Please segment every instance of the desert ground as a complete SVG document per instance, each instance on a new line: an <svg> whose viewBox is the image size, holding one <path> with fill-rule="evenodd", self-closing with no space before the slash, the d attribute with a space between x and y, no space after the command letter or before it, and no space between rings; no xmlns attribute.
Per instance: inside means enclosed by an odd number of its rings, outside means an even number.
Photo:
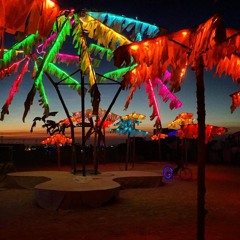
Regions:
<svg viewBox="0 0 240 240"><path fill-rule="evenodd" d="M121 189L117 200L98 208L83 208L71 210L62 210L52 211L40 208L36 203L33 189L26 189L14 187L8 184L6 178L2 177L0 185L0 235L1 240L42 240L40 239L49 240L103 240L107 239L112 240L157 240L161 239L165 240L170 239L192 240L196 239L197 231L197 165L193 163L189 165L193 172L193 178L189 181L185 181L175 177L171 180L164 180L165 184L163 186L152 188L143 188ZM239 188L240 182L240 165L218 164L206 164L206 188L205 205L207 211L205 225L205 240L240 240L240 192ZM161 162L149 161L142 163L136 163L127 171L140 170L145 171L162 172L163 167L168 163ZM118 163L110 164L99 164L99 172L116 171L124 171L124 163ZM34 167L28 168L25 167L16 171L57 170L57 166L43 167ZM70 166L63 166L60 171L70 171Z"/></svg>

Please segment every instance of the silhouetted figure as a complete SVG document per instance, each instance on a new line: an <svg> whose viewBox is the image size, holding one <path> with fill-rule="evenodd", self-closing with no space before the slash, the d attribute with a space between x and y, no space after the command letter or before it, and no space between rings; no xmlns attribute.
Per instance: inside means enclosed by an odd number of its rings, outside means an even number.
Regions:
<svg viewBox="0 0 240 240"><path fill-rule="evenodd" d="M178 171L183 167L185 158L185 139L183 140L179 140L178 138L177 143L177 149L179 154L178 154L176 159L175 162L177 166L175 167L173 171L173 175L178 175Z"/></svg>

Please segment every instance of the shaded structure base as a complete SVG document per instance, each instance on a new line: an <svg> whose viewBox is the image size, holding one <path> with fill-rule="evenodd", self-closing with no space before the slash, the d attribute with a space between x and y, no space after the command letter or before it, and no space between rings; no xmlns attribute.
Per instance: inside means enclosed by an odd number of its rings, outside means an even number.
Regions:
<svg viewBox="0 0 240 240"><path fill-rule="evenodd" d="M74 209L84 207L99 207L115 199L119 196L119 190L123 188L154 187L158 187L163 185L162 176L158 173L139 171L118 171L106 172L96 175L89 175L85 176L77 175L68 172L52 171L30 171L28 172L17 172L8 174L9 182L12 186L31 189L35 190L36 201L39 206L45 209L51 210L66 209Z"/></svg>

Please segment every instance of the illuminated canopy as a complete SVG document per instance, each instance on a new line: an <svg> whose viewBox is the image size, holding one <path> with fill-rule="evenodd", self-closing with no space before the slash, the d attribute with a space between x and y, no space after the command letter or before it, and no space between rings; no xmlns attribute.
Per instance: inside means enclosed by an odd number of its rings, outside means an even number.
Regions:
<svg viewBox="0 0 240 240"><path fill-rule="evenodd" d="M113 125L118 127L110 129L110 132L113 133L117 133L121 135L128 135L128 137L139 136L145 136L149 133L148 132L138 129L137 130L135 126L140 124L142 122L139 120L142 120L146 118L146 116L142 114L136 113L135 112L124 116L122 116L118 122Z"/></svg>
<svg viewBox="0 0 240 240"><path fill-rule="evenodd" d="M236 108L240 106L240 91L236 92L230 95L230 96L232 100L232 104L230 108L231 108L231 113L233 113L233 112Z"/></svg>
<svg viewBox="0 0 240 240"><path fill-rule="evenodd" d="M206 70L212 70L215 65L216 69L216 74L220 75L225 74L230 75L234 81L239 82L239 62L240 62L238 53L240 49L239 38L239 31L231 29L223 29L222 16L217 14L195 28L189 29L185 29L175 32L158 36L153 38L144 40L140 42L134 42L128 45L122 46L115 50L114 55L114 62L117 67L127 66L133 64L137 64L137 66L126 74L123 81L125 88L132 88L132 95L142 82L147 82L151 79L160 78L158 79L163 79L166 71L171 71L171 76L168 81L164 82L165 84L169 85L171 91L176 92L180 89L181 84L187 68L189 66L194 70L196 66L195 60L199 58L199 56L203 56L204 66Z"/></svg>
<svg viewBox="0 0 240 240"><path fill-rule="evenodd" d="M198 124L186 124L188 125L183 125L178 131L177 136L180 138L194 138L194 139L198 138ZM227 132L227 128L210 125L206 125L205 130L205 143L207 143L212 140L214 135L216 135L220 136Z"/></svg>
<svg viewBox="0 0 240 240"><path fill-rule="evenodd" d="M182 112L184 113L180 113L172 122L168 124L168 128L174 128L179 127L185 125L194 123L193 115L192 113Z"/></svg>
<svg viewBox="0 0 240 240"><path fill-rule="evenodd" d="M30 34L34 34L39 30L39 36L45 38L47 37L57 16L59 15L59 11L60 9L58 5L54 1L48 0L13 0L9 1L1 0L0 3L0 34L1 50L1 54L3 53L4 39L4 32L12 34L16 34L17 32L21 33L24 37Z"/></svg>
<svg viewBox="0 0 240 240"><path fill-rule="evenodd" d="M65 145L63 144L69 143L71 144L72 143L72 139L67 137L64 134L58 133L56 134L55 134L47 138L41 142L41 144L48 145L56 145L54 144L58 145L60 144Z"/></svg>

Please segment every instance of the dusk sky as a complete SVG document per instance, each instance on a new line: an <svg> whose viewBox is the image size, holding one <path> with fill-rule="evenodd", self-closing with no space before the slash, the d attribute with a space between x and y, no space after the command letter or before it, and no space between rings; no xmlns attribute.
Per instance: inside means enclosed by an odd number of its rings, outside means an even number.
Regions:
<svg viewBox="0 0 240 240"><path fill-rule="evenodd" d="M226 27L240 29L240 12L238 4L233 1L184 1L162 0L117 1L105 0L99 1L58 1L63 3L60 8L64 8L86 9L90 11L95 11L106 12L118 15L123 15L129 18L136 18L141 21L146 22L167 28L169 32L177 31L186 28L195 27L210 18L214 13L221 12L223 13L224 22ZM213 72L205 72L205 88L206 124L227 127L230 133L240 130L240 108L238 108L231 114L230 107L232 102L229 95L240 90L240 86L233 82L230 77L222 76L221 77L215 76ZM43 115L43 109L38 104L38 93L36 97L24 124L22 121L22 117L24 109L24 102L29 91L32 85L31 72L23 80L18 92L15 96L9 108L9 115L5 115L4 121L0 122L0 131L1 141L8 141L9 138L33 138L35 143L39 143L37 139L40 130L45 133L41 135L42 139L47 138L46 130L41 128L42 122L37 123L32 134L30 130L34 117ZM162 124L165 128L180 112L189 112L193 113L197 124L196 91L196 84L195 73L189 68L182 84L181 91L175 94L183 104L182 108L170 110L169 103L165 103L158 97ZM153 135L152 134L154 122L149 120L152 110L148 105L148 99L143 86L135 94L127 110L123 111L126 98L128 94L127 90L122 91L111 111L122 116L134 112L141 113L146 115L146 119L137 127L141 129L149 131L149 136ZM57 122L67 117L54 89L46 78L46 87L49 98L50 111L59 111L55 117L49 118ZM70 113L78 111L81 111L81 101L80 97L66 86L60 86L60 89ZM105 85L99 87L101 94L100 108L107 109L115 94L119 86ZM3 106L9 93L11 85L18 75L13 75L0 81L0 105ZM106 68L94 69L98 73L103 74L113 69L113 65L109 64ZM91 108L90 96L87 94L85 100L85 109ZM76 70L76 66L62 68L70 74ZM6 47L11 48L13 41L5 42ZM78 137L77 141L81 141L80 136L80 130L76 129L76 133ZM76 80L81 78L78 72L74 77ZM69 49L73 47L69 40ZM120 139L125 139L126 135Z"/></svg>

